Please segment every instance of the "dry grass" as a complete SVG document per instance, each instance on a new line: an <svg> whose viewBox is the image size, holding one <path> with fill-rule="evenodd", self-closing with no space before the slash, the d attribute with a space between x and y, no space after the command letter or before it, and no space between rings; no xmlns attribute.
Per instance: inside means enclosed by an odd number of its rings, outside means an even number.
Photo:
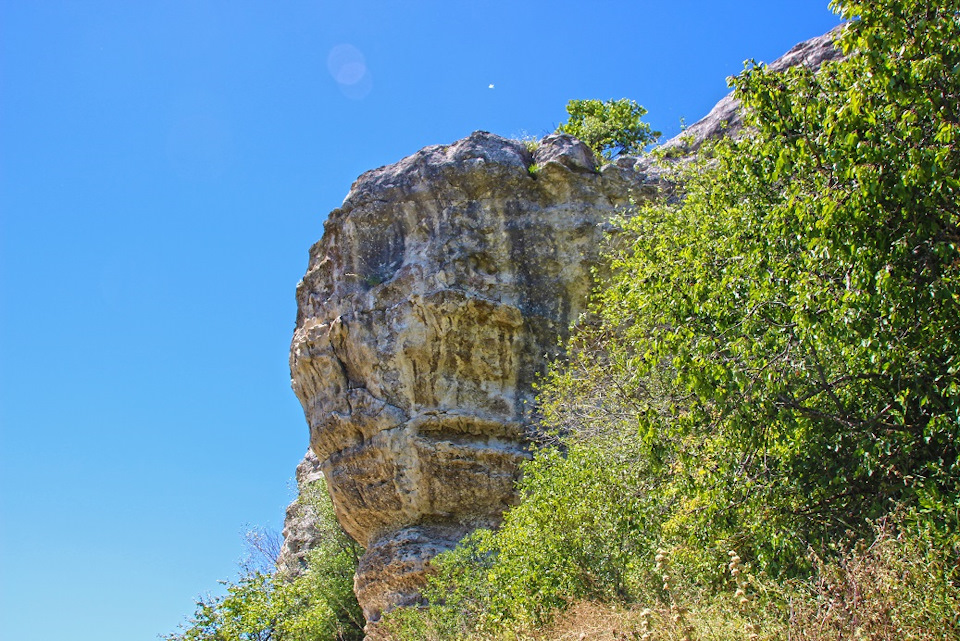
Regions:
<svg viewBox="0 0 960 641"><path fill-rule="evenodd" d="M921 542L907 541L886 523L881 523L877 539L868 547L863 545L828 564L817 559L817 575L815 579L799 586L790 602L790 638L799 641L819 641L827 639L885 641L960 640L960 587L950 580L950 556L942 557Z"/></svg>
<svg viewBox="0 0 960 641"><path fill-rule="evenodd" d="M669 560L665 554L658 554L658 569L663 573L666 601L645 609L637 605L627 608L592 602L576 602L548 628L516 637L541 641L708 641L782 639L797 641L960 641L960 587L950 580L953 555L943 555L922 539L905 537L886 521L878 523L876 539L869 545L862 543L829 563L815 558L816 574L812 580L782 584L758 580L743 569L738 556L731 551L730 573L737 589L698 597L676 595L670 576Z"/></svg>
<svg viewBox="0 0 960 641"><path fill-rule="evenodd" d="M539 641L612 641L637 638L636 634L639 629L638 610L617 608L606 604L590 602L578 602L572 606L549 627L531 634L529 638Z"/></svg>
<svg viewBox="0 0 960 641"><path fill-rule="evenodd" d="M595 602L580 602L573 605L550 626L542 630L518 635L518 638L539 641L679 641L684 639L718 641L750 638L750 621L734 610L711 607L700 610L684 610L679 616L676 608L667 607L649 608L623 608ZM781 629L759 634L758 639L780 639Z"/></svg>

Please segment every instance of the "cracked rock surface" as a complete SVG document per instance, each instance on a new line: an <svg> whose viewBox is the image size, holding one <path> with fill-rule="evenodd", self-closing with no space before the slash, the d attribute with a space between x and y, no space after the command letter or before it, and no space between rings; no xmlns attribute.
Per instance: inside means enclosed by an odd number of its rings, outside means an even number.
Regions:
<svg viewBox="0 0 960 641"><path fill-rule="evenodd" d="M497 525L503 510L515 501L514 485L533 421L534 382L558 352L570 324L585 310L592 285L591 276L606 221L630 201L656 192L629 164L607 165L599 172L590 149L568 135L548 135L532 153L524 144L481 131L451 145L429 147L395 164L367 172L355 182L342 207L330 213L322 239L311 249L308 270L297 290L298 316L290 360L293 387L302 404L310 429L310 446L326 479L341 524L366 550L356 577L355 588L368 622L393 607L417 602L426 562L476 528Z"/></svg>

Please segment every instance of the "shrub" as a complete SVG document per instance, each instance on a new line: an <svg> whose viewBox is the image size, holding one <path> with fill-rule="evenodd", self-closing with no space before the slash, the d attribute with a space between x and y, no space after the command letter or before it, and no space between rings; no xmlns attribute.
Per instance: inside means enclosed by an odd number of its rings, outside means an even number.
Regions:
<svg viewBox="0 0 960 641"><path fill-rule="evenodd" d="M330 500L323 488L313 488L303 492L300 498L314 514L319 531L320 544L308 553L306 567L299 575L292 577L249 570L234 583L226 583L226 595L198 599L193 617L180 631L163 637L168 641L277 641L358 640L363 638L364 619L353 591L353 578L361 549L339 528L335 520Z"/></svg>
<svg viewBox="0 0 960 641"><path fill-rule="evenodd" d="M636 460L627 449L616 450L611 457L595 446L572 444L563 455L553 447L543 448L524 469L520 504L508 512L499 531L480 530L469 536L454 550L439 556L432 562L436 572L424 593L431 605L425 609L402 611L385 617L396 639L458 638L469 633L485 633L541 625L572 599L602 599L626 601L636 597L649 573L643 571L652 555L647 539L651 530L644 521L648 499L639 489Z"/></svg>
<svg viewBox="0 0 960 641"><path fill-rule="evenodd" d="M660 133L651 130L650 126L640 119L648 112L634 101L625 98L617 100L572 100L568 102L566 109L569 115L568 121L558 127L557 131L575 136L590 147L598 157L609 160L620 154L637 154L642 152L647 145L653 142L659 137Z"/></svg>

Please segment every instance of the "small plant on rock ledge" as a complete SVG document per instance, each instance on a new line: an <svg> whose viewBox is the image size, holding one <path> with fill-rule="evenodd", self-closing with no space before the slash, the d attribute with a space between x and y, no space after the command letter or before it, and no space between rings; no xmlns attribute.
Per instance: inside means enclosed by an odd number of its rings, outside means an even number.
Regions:
<svg viewBox="0 0 960 641"><path fill-rule="evenodd" d="M572 100L568 102L566 109L569 115L568 121L558 126L557 131L575 136L590 147L598 158L609 161L620 154L641 154L648 144L655 143L661 132L652 131L649 125L640 120L648 111L632 100L623 98L618 100Z"/></svg>

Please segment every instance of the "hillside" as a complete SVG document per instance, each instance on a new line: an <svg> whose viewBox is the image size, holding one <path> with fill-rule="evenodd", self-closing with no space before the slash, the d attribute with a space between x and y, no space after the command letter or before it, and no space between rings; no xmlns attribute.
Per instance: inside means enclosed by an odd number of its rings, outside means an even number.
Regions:
<svg viewBox="0 0 960 641"><path fill-rule="evenodd" d="M794 49L771 66L751 66L733 81L735 93L684 135L641 157L605 153L561 132L526 144L482 132L363 174L328 221L297 293L299 313L291 354L291 376L309 423L314 474L304 474L303 503L291 509L282 574L247 578L227 599L205 605L192 630L169 638L205 639L239 620L234 633L266 639L360 637L360 610L370 638L499 638L543 634L548 638L789 638L960 639L960 462L960 390L957 361L960 344L960 156L960 7L891 2L839 4L848 25ZM313 490L321 470L333 504ZM354 603L344 588L355 568Z"/></svg>

